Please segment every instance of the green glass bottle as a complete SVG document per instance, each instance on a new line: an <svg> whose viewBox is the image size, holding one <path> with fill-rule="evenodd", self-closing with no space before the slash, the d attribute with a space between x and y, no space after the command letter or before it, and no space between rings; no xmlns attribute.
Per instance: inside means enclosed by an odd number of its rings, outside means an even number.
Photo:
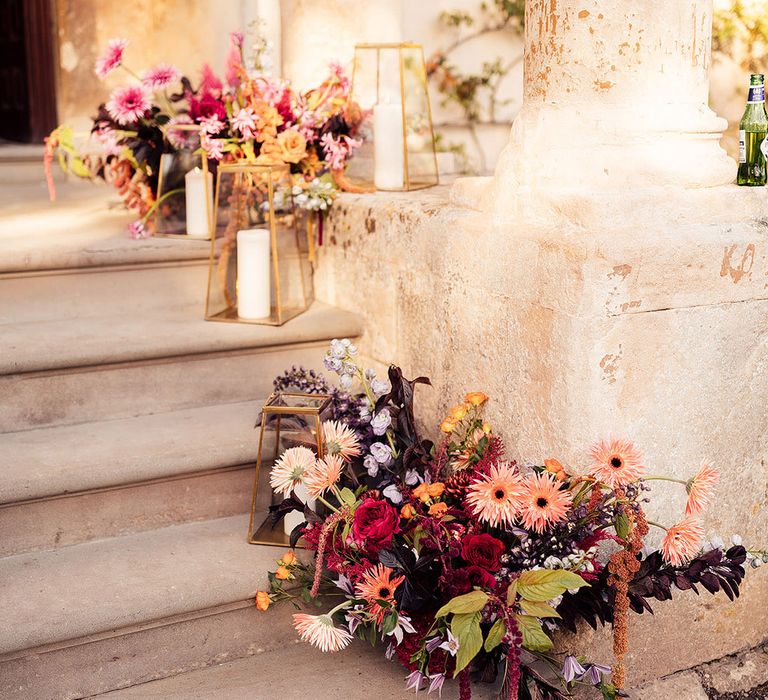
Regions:
<svg viewBox="0 0 768 700"><path fill-rule="evenodd" d="M739 125L739 161L737 181L737 185L756 186L764 186L766 182L766 160L768 148L766 137L768 130L768 115L765 107L764 78L763 74L751 74L748 101L742 118Z"/></svg>

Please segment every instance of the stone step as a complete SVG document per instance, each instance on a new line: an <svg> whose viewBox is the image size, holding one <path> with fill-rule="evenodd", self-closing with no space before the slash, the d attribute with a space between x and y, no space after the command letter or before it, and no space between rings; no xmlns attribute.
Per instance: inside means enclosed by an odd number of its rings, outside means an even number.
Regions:
<svg viewBox="0 0 768 700"><path fill-rule="evenodd" d="M0 557L37 549L50 549L86 541L186 522L227 516L249 511L259 432L253 429L263 400L181 410L123 419L24 431L4 434L0 468L4 476L0 489ZM127 451L115 447L131 445Z"/></svg>
<svg viewBox="0 0 768 700"><path fill-rule="evenodd" d="M48 551L22 554L0 559L0 592L4 605L3 629L0 635L0 697L30 700L78 698L178 673L284 645L294 636L287 618L291 606L284 607L266 624L252 603L255 590L266 585L266 571L280 554L281 549L246 544L247 515L196 522Z"/></svg>
<svg viewBox="0 0 768 700"><path fill-rule="evenodd" d="M62 425L161 412L195 406L251 400L270 393L272 378L293 364L321 365L324 345L333 337L357 337L362 329L358 316L317 302L307 312L280 327L204 321L198 309L188 307L132 314L128 308L122 314L66 321L58 320L36 323L13 323L0 325L0 396L10 397L0 405L0 433L53 425Z"/></svg>

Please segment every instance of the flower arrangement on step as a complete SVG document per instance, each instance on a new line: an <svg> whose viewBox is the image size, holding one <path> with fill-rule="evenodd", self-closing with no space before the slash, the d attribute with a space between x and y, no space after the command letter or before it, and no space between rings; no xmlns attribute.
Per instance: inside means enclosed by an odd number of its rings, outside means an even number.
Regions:
<svg viewBox="0 0 768 700"><path fill-rule="evenodd" d="M56 157L63 171L83 178L101 179L117 188L127 207L141 217L128 228L134 238L150 236L150 218L157 206L160 155L188 148L208 158L214 170L216 162L244 160L269 165L288 164L293 174L294 203L306 210L318 213L321 238L323 216L337 195L346 162L361 142L355 138L356 125L344 116L351 82L340 65L331 64L329 77L318 86L303 93L295 92L287 82L267 76L263 70L264 42L257 43L246 68L243 33L233 32L224 82L204 63L199 81L196 86L176 68L163 62L139 74L128 68L123 59L128 45L127 39L112 39L97 61L96 72L101 79L121 68L129 75L130 82L114 90L93 121L87 155L75 146L75 132L67 125L58 126L46 139L45 164L51 199L56 199L51 166Z"/></svg>
<svg viewBox="0 0 768 700"><path fill-rule="evenodd" d="M420 436L413 407L416 386L430 384L424 376L408 381L398 367L390 367L386 382L358 363L355 345L336 340L325 357L325 366L340 375L342 389L334 421L325 425L326 450L323 456L287 449L272 468L271 485L285 500L271 508L275 524L289 510L303 510L291 495L301 485L319 505L315 510L303 506L305 521L292 532L293 545L301 537L314 552L313 562L304 563L289 550L269 575L270 589L257 594L256 605L263 611L279 600L319 604L318 597L330 591L343 600L324 614L296 613L293 618L299 637L325 652L341 652L355 636L383 646L387 659L395 657L407 669L407 688L440 691L446 680L457 677L462 700L471 698L470 674L488 682L501 673L503 697L564 699L577 684L592 686L606 699L623 695L630 612L652 612L651 602L672 599L673 589L722 592L732 600L738 595L748 554L740 544L706 543L699 515L711 497L719 472L705 463L683 485L687 497L679 522L665 529L659 550L649 551L644 542L650 525L643 510L651 482L639 450L627 440L601 441L591 449L591 463L577 471L552 458L525 469L505 457L503 442L482 416L488 397L480 392L468 393L439 426L444 438L436 445ZM613 626L614 660L592 660L553 650L552 632L575 629L578 621ZM328 390L323 378L296 368L277 380L281 389L299 383L304 391Z"/></svg>

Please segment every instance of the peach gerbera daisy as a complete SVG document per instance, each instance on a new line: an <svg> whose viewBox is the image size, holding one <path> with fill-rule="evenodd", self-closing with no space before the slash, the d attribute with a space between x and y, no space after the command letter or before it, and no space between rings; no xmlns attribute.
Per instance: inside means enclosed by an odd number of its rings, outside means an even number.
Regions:
<svg viewBox="0 0 768 700"><path fill-rule="evenodd" d="M358 436L352 429L338 421L327 421L322 424L323 437L325 444L325 451L331 455L338 455L346 462L350 461L352 457L359 456L361 453Z"/></svg>
<svg viewBox="0 0 768 700"><path fill-rule="evenodd" d="M379 601L393 602L395 590L405 579L403 575L392 578L393 570L379 563L378 565L369 569L364 573L361 581L356 584L357 595L369 603L371 614L380 622L388 608L381 605Z"/></svg>
<svg viewBox="0 0 768 700"><path fill-rule="evenodd" d="M316 456L309 448L298 446L287 449L275 463L272 468L270 476L270 484L274 491L287 497L296 487L304 483L305 475L315 466Z"/></svg>
<svg viewBox="0 0 768 700"><path fill-rule="evenodd" d="M305 485L310 496L314 498L320 497L337 483L344 467L344 463L342 459L338 454L329 455L323 460L318 460L313 467L307 474L305 478Z"/></svg>
<svg viewBox="0 0 768 700"><path fill-rule="evenodd" d="M685 511L686 515L694 515L700 513L709 502L715 486L719 479L719 471L703 462L700 469L694 477L687 482L686 489L688 496Z"/></svg>
<svg viewBox="0 0 768 700"><path fill-rule="evenodd" d="M522 499L526 492L522 479L515 468L505 463L501 463L491 468L490 473L471 483L468 489L467 501L474 513L483 521L493 526L506 525L511 525L519 513L522 503Z"/></svg>
<svg viewBox="0 0 768 700"><path fill-rule="evenodd" d="M609 442L601 441L592 448L591 455L594 463L586 470L591 476L613 488L624 486L638 479L643 475L645 468L641 463L642 457L640 452L631 441L614 439Z"/></svg>
<svg viewBox="0 0 768 700"><path fill-rule="evenodd" d="M679 566L689 559L698 552L703 538L703 528L699 520L692 516L685 516L681 521L668 529L661 543L660 548L664 560L674 566Z"/></svg>
<svg viewBox="0 0 768 700"><path fill-rule="evenodd" d="M335 652L346 648L352 639L352 635L346 630L335 627L332 617L327 614L317 616L301 613L293 614L294 626L302 640L310 643L324 652Z"/></svg>
<svg viewBox="0 0 768 700"><path fill-rule="evenodd" d="M562 521L565 517L572 503L572 494L568 491L559 488L559 483L555 477L547 473L533 474L525 480L527 490L523 501L521 513L522 521L525 528L541 533L548 529L552 524Z"/></svg>

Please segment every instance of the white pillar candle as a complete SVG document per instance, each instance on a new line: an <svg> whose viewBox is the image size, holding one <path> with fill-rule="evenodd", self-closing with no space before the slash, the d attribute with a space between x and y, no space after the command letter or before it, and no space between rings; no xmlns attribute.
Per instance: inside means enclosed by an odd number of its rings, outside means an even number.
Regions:
<svg viewBox="0 0 768 700"><path fill-rule="evenodd" d="M213 181L211 172L204 173L200 168L196 167L185 174L186 224L186 231L188 236L198 238L210 239L210 227L209 210L213 210L212 196L213 192Z"/></svg>
<svg viewBox="0 0 768 700"><path fill-rule="evenodd" d="M284 530L285 534L290 535L294 528L305 521L304 513L295 510L288 513L284 516ZM294 489L294 494L301 502L306 504L313 510L316 503L315 499L310 498L305 486L301 484Z"/></svg>
<svg viewBox="0 0 768 700"><path fill-rule="evenodd" d="M400 103L384 103L375 104L373 112L374 168L374 184L377 189L402 189L404 180L404 158L402 108Z"/></svg>
<svg viewBox="0 0 768 700"><path fill-rule="evenodd" d="M237 294L238 316L244 319L262 319L271 315L270 248L270 232L266 229L248 229L237 231Z"/></svg>

